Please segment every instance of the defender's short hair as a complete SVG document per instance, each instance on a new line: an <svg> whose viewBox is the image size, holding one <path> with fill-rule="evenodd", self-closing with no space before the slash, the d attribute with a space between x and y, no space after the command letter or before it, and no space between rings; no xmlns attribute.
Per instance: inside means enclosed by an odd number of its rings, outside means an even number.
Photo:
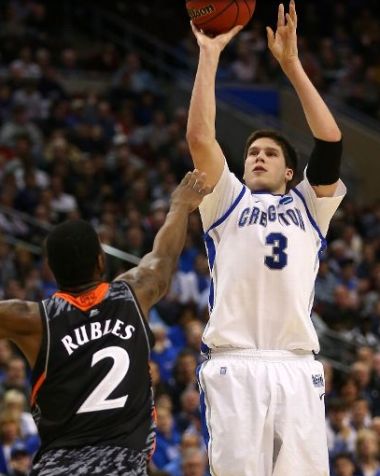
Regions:
<svg viewBox="0 0 380 476"><path fill-rule="evenodd" d="M298 160L298 155L294 147L290 143L286 137L274 130L268 129L261 129L252 133L248 138L246 142L245 150L244 155L244 159L246 158L249 149L252 143L258 139L263 138L270 138L280 146L282 150L284 155L285 161L287 167L293 170L294 176L297 174Z"/></svg>
<svg viewBox="0 0 380 476"><path fill-rule="evenodd" d="M60 287L71 287L85 284L92 280L96 269L98 256L101 252L101 245L97 234L94 228L87 222L83 220L70 220L58 225L50 232L46 240L46 248L48 263L54 275L57 282Z"/></svg>

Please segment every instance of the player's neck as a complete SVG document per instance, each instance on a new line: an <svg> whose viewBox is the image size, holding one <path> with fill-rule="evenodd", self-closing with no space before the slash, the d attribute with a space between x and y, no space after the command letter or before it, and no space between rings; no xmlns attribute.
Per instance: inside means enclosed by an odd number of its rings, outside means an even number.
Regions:
<svg viewBox="0 0 380 476"><path fill-rule="evenodd" d="M92 289L95 288L100 284L105 281L99 278L92 281L88 283L82 285L76 286L71 287L69 286L60 287L59 291L61 292L70 294L75 295L79 295Z"/></svg>

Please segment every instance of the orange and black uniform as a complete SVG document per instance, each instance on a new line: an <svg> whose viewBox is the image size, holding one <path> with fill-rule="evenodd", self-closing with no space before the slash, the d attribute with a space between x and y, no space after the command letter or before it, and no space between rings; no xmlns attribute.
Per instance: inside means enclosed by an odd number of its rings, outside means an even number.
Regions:
<svg viewBox="0 0 380 476"><path fill-rule="evenodd" d="M149 371L149 352L154 338L143 317L133 293L125 281L100 284L97 288L78 296L62 293L58 293L41 303L41 313L43 325L43 337L41 347L33 373L32 410L39 429L42 445L36 460L51 449L78 448L86 446L121 447L149 453L154 443L153 401Z"/></svg>

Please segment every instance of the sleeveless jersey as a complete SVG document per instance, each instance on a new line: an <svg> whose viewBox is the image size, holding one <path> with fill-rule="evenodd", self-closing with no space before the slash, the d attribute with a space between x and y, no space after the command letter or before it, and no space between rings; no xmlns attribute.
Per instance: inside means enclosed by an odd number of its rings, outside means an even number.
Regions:
<svg viewBox="0 0 380 476"><path fill-rule="evenodd" d="M306 178L286 195L273 195L269 193L253 193L231 173L226 165L219 181L211 194L205 197L200 206L201 217L205 231L205 240L212 280L209 299L210 319L203 335L204 350L222 348L244 348L270 350L296 350L319 351L318 339L310 317L314 295L314 284L319 265L319 256L323 249L329 223L345 193L345 186L340 182L334 197L317 198Z"/></svg>
<svg viewBox="0 0 380 476"><path fill-rule="evenodd" d="M41 348L33 372L32 411L37 424L42 443L40 453L53 448L92 446L118 446L142 451L149 450L154 441L153 426L153 403L148 362L153 338L150 330L144 319L131 289L124 280L101 284L95 289L76 297L58 292L51 298L43 301L40 306L43 325L43 336Z"/></svg>

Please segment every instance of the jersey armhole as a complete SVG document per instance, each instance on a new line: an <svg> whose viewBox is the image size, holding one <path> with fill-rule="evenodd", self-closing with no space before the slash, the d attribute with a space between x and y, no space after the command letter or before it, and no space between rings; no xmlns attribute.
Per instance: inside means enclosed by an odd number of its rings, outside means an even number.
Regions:
<svg viewBox="0 0 380 476"><path fill-rule="evenodd" d="M32 370L32 384L33 384L31 396L31 404L34 405L38 391L42 385L45 380L47 375L49 358L50 348L50 331L47 314L44 301L39 303L39 311L42 324L42 336L40 350L39 350L35 364Z"/></svg>
<svg viewBox="0 0 380 476"><path fill-rule="evenodd" d="M121 280L117 282L122 282L129 292L132 294L133 300L136 306L141 323L142 326L144 331L147 343L149 353L150 353L152 348L153 348L155 343L155 339L153 334L149 326L149 324L145 318L139 303L136 296L133 288L128 282L124 280Z"/></svg>

